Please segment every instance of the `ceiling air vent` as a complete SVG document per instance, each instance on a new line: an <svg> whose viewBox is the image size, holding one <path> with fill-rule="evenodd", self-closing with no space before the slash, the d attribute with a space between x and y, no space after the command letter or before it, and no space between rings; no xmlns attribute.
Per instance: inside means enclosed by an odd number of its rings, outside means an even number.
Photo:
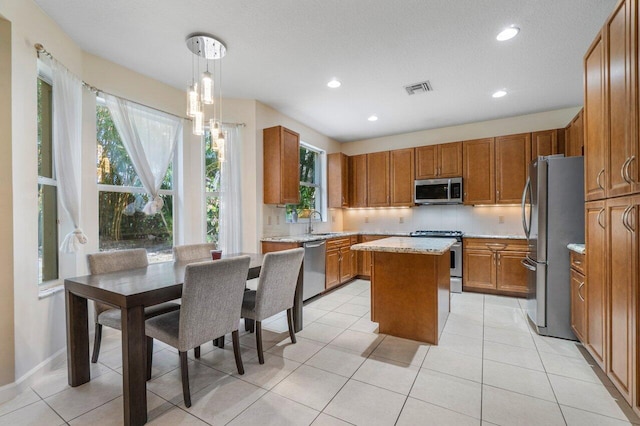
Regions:
<svg viewBox="0 0 640 426"><path fill-rule="evenodd" d="M411 95L433 91L433 88L429 80L426 81L406 86L405 85L405 89L409 95Z"/></svg>

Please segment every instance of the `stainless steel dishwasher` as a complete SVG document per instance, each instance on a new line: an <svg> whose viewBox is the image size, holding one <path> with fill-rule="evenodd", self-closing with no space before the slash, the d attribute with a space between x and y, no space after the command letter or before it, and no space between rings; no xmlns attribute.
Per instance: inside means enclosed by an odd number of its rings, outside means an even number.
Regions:
<svg viewBox="0 0 640 426"><path fill-rule="evenodd" d="M303 300L306 300L317 295L324 291L325 287L325 279L326 241L315 241L304 244L305 253L304 258L303 285Z"/></svg>

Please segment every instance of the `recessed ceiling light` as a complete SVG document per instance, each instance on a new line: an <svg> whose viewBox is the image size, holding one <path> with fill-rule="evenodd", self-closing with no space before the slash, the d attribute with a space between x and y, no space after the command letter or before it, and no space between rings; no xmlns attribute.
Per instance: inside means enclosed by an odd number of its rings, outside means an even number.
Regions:
<svg viewBox="0 0 640 426"><path fill-rule="evenodd" d="M514 26L510 26L499 33L496 38L499 41L505 41L511 39L516 36L519 32L520 30L519 28Z"/></svg>
<svg viewBox="0 0 640 426"><path fill-rule="evenodd" d="M337 88L341 86L341 82L336 79L333 79L327 83L327 86L330 88Z"/></svg>
<svg viewBox="0 0 640 426"><path fill-rule="evenodd" d="M508 93L504 90L499 90L492 94L493 99L494 98L499 98L503 97Z"/></svg>
<svg viewBox="0 0 640 426"><path fill-rule="evenodd" d="M373 122L378 120L378 117L376 115L372 115L368 117L368 121Z"/></svg>

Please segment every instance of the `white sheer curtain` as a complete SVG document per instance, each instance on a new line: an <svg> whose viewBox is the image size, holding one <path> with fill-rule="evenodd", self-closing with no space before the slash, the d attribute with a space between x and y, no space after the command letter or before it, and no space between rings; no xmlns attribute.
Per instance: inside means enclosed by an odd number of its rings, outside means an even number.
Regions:
<svg viewBox="0 0 640 426"><path fill-rule="evenodd" d="M182 119L166 113L110 95L104 94L105 100L119 134L140 180L145 190L152 196L142 211L148 215L153 215L161 211L163 204L162 198L158 194L178 139L182 133Z"/></svg>
<svg viewBox="0 0 640 426"><path fill-rule="evenodd" d="M82 95L82 82L65 67L55 60L50 60L53 77L53 130L54 160L59 199L64 209L69 214L75 229L65 236L60 248L63 253L74 253L79 249L79 245L87 242L86 236L80 228L80 212L81 198L80 189L81 185L80 178L81 168L80 159L81 155Z"/></svg>
<svg viewBox="0 0 640 426"><path fill-rule="evenodd" d="M238 253L242 251L242 222L241 199L241 145L242 143L240 126L235 125L223 125L223 129L227 134L226 140L223 147L224 153L223 157L225 161L221 163L220 219L219 240L220 249L227 253Z"/></svg>

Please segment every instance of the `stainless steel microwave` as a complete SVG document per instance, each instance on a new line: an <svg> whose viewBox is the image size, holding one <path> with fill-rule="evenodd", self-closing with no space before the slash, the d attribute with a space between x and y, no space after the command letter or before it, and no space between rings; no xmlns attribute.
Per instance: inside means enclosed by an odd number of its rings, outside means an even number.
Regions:
<svg viewBox="0 0 640 426"><path fill-rule="evenodd" d="M456 177L458 178L440 179L415 180L415 204L460 204L463 202L462 181L462 177Z"/></svg>

